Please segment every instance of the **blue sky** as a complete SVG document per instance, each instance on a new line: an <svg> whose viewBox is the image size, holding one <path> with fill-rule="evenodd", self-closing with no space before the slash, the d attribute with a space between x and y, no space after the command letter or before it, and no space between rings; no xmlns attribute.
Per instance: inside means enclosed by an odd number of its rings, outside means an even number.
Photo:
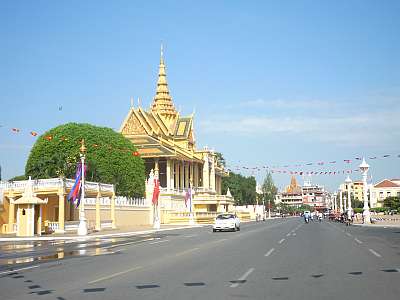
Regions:
<svg viewBox="0 0 400 300"><path fill-rule="evenodd" d="M338 160L336 166L298 167L287 170L340 170L357 167L356 156L380 156L391 153L390 158L370 160L372 180L400 177L400 119L400 1L292 1L0 1L0 126L0 162L4 179L23 173L25 163L35 139L28 132L32 130L42 132L65 122L86 122L118 129L129 109L130 97L141 98L143 106L148 107L154 95L158 68L160 43L164 42L169 86L175 104L185 116L195 110L195 125L198 148L206 145L223 153L229 164L247 166L281 165ZM332 190L343 180L344 176L315 176L313 182L325 185ZM289 175L273 174L279 188L289 183ZM261 182L265 173L255 172L257 179ZM12 127L20 128L18 135L10 132ZM343 159L352 159L350 166ZM353 180L361 176L355 172Z"/></svg>

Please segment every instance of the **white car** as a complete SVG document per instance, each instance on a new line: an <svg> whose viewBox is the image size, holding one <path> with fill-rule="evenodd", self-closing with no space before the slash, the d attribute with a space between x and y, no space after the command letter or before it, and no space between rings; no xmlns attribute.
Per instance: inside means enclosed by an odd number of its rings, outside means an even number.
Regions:
<svg viewBox="0 0 400 300"><path fill-rule="evenodd" d="M224 214L220 214L216 217L215 222L213 226L213 232L225 230L238 231L240 230L240 221L238 217L234 214L228 213L222 213Z"/></svg>

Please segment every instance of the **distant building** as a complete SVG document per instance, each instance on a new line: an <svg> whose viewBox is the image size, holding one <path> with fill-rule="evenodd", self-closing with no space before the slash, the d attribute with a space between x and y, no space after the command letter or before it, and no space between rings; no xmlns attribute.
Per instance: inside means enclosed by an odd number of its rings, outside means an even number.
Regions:
<svg viewBox="0 0 400 300"><path fill-rule="evenodd" d="M311 180L306 180L303 186L300 186L297 182L296 177L292 176L290 184L282 192L277 194L276 199L276 203L284 203L291 206L295 207L299 207L304 204L313 207L318 210L321 210L327 207L327 203L329 196L328 192L324 188L323 186L316 185L311 183Z"/></svg>
<svg viewBox="0 0 400 300"><path fill-rule="evenodd" d="M291 179L290 185L287 186L283 192L277 194L276 199L276 203L282 203L295 207L300 207L303 203L303 199L302 188L298 184L296 179L293 175Z"/></svg>
<svg viewBox="0 0 400 300"><path fill-rule="evenodd" d="M383 207L384 205L384 200L389 197L400 197L400 179L385 179L372 186L371 187L370 195L371 199L371 207Z"/></svg>
<svg viewBox="0 0 400 300"><path fill-rule="evenodd" d="M303 204L313 207L318 210L321 210L327 207L328 196L328 192L326 191L325 190L323 186L316 185L311 183L311 180L306 180L302 188L303 198Z"/></svg>

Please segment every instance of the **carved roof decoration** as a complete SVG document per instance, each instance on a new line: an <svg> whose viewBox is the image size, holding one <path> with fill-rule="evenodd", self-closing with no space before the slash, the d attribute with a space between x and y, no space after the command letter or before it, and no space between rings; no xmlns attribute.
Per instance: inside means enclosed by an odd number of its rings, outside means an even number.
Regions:
<svg viewBox="0 0 400 300"><path fill-rule="evenodd" d="M188 116L181 116L176 110L169 92L166 76L164 59L162 49L157 83L156 94L149 110L144 110L141 106L135 107L131 103L131 107L127 115L120 128L120 132L134 143L138 148L138 152L144 157L169 157L171 156L186 160L202 162L202 152L195 149L195 138L193 126L194 113Z"/></svg>
<svg viewBox="0 0 400 300"><path fill-rule="evenodd" d="M159 68L157 86L156 90L156 94L153 100L151 107L151 111L159 113L162 117L168 120L176 118L178 114L174 106L171 95L170 96L166 75L166 69L164 61L163 52L163 47L161 44L161 54Z"/></svg>

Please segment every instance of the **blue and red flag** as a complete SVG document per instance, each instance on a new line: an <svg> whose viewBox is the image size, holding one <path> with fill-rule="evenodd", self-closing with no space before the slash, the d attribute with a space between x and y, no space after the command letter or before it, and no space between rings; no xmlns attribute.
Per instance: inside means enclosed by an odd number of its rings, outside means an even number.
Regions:
<svg viewBox="0 0 400 300"><path fill-rule="evenodd" d="M73 204L78 199L77 203L77 207L79 206L80 202L80 192L81 188L82 172L82 164L80 163L78 163L75 178L75 182L69 194L68 195L67 200L70 201L72 200Z"/></svg>

